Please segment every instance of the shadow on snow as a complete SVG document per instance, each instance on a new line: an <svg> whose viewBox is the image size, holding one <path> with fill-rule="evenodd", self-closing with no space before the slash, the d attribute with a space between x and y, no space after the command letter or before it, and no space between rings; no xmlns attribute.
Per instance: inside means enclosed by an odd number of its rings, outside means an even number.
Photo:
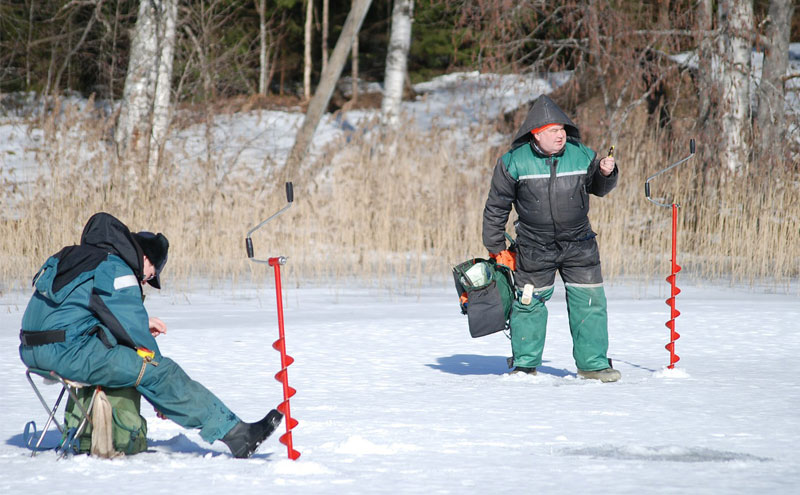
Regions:
<svg viewBox="0 0 800 495"><path fill-rule="evenodd" d="M503 375L510 371L507 365L507 358L504 356L492 356L468 354L457 354L450 356L437 358L437 364L426 364L429 368L456 375ZM565 369L554 368L547 366L539 366L536 370L540 373L562 377L569 376L575 374Z"/></svg>
<svg viewBox="0 0 800 495"><path fill-rule="evenodd" d="M143 453L191 454L204 457L209 454L213 457L231 457L227 452L209 449L201 446L181 433L169 439L161 440L148 439L148 449ZM51 428L45 433L41 448L43 452L55 449L60 443L62 437L60 432L56 428ZM8 438L5 444L23 449L27 452L31 452L25 444L24 433L19 433ZM249 458L267 460L273 455L270 452L261 454L257 452Z"/></svg>

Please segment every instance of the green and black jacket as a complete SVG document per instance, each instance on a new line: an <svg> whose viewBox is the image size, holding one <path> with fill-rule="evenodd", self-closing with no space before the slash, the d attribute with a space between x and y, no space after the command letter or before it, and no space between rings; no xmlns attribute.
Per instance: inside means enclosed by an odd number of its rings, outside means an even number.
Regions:
<svg viewBox="0 0 800 495"><path fill-rule="evenodd" d="M492 253L497 253L506 248L504 233L512 205L519 217L515 224L518 242L523 246L537 245L546 247L555 243L586 240L595 237L588 218L590 193L602 197L616 186L619 172L616 168L608 178L601 174L596 153L581 143L578 128L551 99L543 95L532 106L525 121L516 135L511 150L500 157L495 167L483 217L483 244ZM529 131L556 122L565 126L567 141L565 148L558 154L547 156L538 148Z"/></svg>

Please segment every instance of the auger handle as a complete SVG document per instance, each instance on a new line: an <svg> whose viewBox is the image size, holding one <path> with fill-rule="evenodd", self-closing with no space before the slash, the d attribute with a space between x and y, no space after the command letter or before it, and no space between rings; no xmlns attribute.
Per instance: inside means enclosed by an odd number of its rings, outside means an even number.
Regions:
<svg viewBox="0 0 800 495"><path fill-rule="evenodd" d="M278 211L248 231L245 241L246 245L246 250L248 258L255 262L265 263L269 262L266 260L258 260L254 259L254 249L251 235L256 231L263 227L267 223L283 213L293 204L293 186L292 182L286 182L285 185L287 204Z"/></svg>
<svg viewBox="0 0 800 495"><path fill-rule="evenodd" d="M293 186L292 182L286 182L285 186L287 202L292 204L293 200ZM694 152L693 149L693 140L692 143L692 152Z"/></svg>
<svg viewBox="0 0 800 495"><path fill-rule="evenodd" d="M254 256L254 250L252 240L249 236L246 239L246 249L248 258L252 259Z"/></svg>
<svg viewBox="0 0 800 495"><path fill-rule="evenodd" d="M676 167L692 158L695 154L696 148L694 139L690 139L690 154L686 157L657 172L645 180L645 195L647 200L659 206L666 207L671 207L671 204L667 204L654 200L650 196L650 187L649 182L658 176Z"/></svg>

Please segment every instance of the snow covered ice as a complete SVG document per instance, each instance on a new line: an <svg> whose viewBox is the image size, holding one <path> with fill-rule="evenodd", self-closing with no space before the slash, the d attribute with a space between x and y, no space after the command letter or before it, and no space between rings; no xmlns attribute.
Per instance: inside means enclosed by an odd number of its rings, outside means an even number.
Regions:
<svg viewBox="0 0 800 495"><path fill-rule="evenodd" d="M289 460L276 432L249 460L233 460L224 444L206 444L197 433L163 420L143 401L143 413L148 421L149 452L112 461L80 456L61 461L50 451L31 459L21 434L30 419L43 426L44 411L27 383L18 353L18 330L29 293L7 292L0 295L0 494L107 493L186 493L194 495L268 493L327 494L419 493L434 494L604 493L795 494L800 486L800 365L800 301L795 287L786 294L770 294L753 289L691 285L680 274L676 352L681 358L675 369L668 370L666 284L619 283L608 287L610 356L622 374L621 382L605 384L576 378L562 285L558 284L551 302L545 360L537 376L506 375L510 344L502 333L471 340L452 285L427 287L407 295L367 289L349 290L285 286L287 352L296 359L288 371L290 385L298 390L290 407L299 424L293 431L294 447L302 454L298 461ZM169 325L168 335L158 338L161 349L247 421L257 420L282 400L281 386L273 377L280 367L279 354L271 347L278 334L273 287L187 292L149 291L146 307ZM467 73L416 85L421 98L403 105L420 127L482 122L564 83L567 73L521 83L509 76L487 86L496 76ZM291 148L299 114L255 110L242 116L215 118L215 151L223 161L236 157L249 167L264 167L265 154L279 164ZM30 183L37 177L35 151L43 135L10 117L0 121L0 178ZM327 115L317 131L315 151L375 116L366 111L353 111L337 121ZM188 128L173 135L171 144L190 152L203 148L202 129ZM49 434L44 442L55 445L59 434ZM791 95L786 102L796 109L797 98ZM452 117L455 110L470 118Z"/></svg>
<svg viewBox="0 0 800 495"><path fill-rule="evenodd" d="M800 306L796 295L765 294L743 289L688 286L683 282L677 305L682 314L676 320L678 365L668 371L665 288L622 285L609 286L610 356L623 376L621 382L606 384L576 378L562 286L552 298L544 365L537 376L505 375L510 346L503 333L471 340L452 286L430 287L408 295L369 290L288 289L284 292L287 352L297 360L289 368L289 383L299 391L290 404L299 425L293 430L294 446L303 455L291 462L278 438L284 425L248 460L234 460L220 442L209 446L194 432L157 418L151 407L143 401L150 446L147 453L111 461L81 456L59 461L51 451L31 459L22 439L23 424L32 419L42 424L45 413L28 385L17 352L17 331L28 294L7 292L0 300L2 405L0 432L0 492L14 494L111 492L188 493L196 494L241 493L577 493L590 489L624 493L794 493L800 481L798 355L800 351ZM270 345L278 337L274 288L188 293L149 293L147 304L150 314L165 319L170 333L159 338L162 351L223 399L243 420L256 420L282 400L281 386L273 377L280 367L279 355ZM54 443L59 435L50 434L45 442Z"/></svg>

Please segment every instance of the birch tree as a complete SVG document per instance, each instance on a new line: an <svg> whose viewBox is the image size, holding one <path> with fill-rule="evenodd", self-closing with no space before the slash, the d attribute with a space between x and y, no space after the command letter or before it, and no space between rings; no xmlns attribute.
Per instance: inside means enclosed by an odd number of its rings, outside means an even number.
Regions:
<svg viewBox="0 0 800 495"><path fill-rule="evenodd" d="M414 2L413 0L394 0L389 48L387 53L384 83L384 92L381 109L383 123L390 127L395 127L398 121L400 106L402 99L404 83L406 79L408 54L410 49Z"/></svg>
<svg viewBox="0 0 800 495"><path fill-rule="evenodd" d="M117 122L115 138L119 148L120 156L124 157L138 155L144 150L149 149L148 142L149 127L155 88L154 61L157 57L157 39L155 25L155 15L149 1L141 0L139 6L138 15L132 39L128 67L123 92L120 112Z"/></svg>
<svg viewBox="0 0 800 495"><path fill-rule="evenodd" d="M268 62L269 58L268 51L267 36L266 13L266 0L256 0L259 17L259 44L260 42L259 59L260 64L259 71L259 82L258 91L260 95L267 95L267 76L269 71Z"/></svg>
<svg viewBox="0 0 800 495"><path fill-rule="evenodd" d="M177 13L177 0L141 0L132 40L129 62L115 138L122 159L147 164L147 178L151 180L156 176L160 154L170 122L171 83L175 44Z"/></svg>
<svg viewBox="0 0 800 495"><path fill-rule="evenodd" d="M732 171L737 171L748 163L748 146L751 138L750 111L750 86L749 82L751 69L751 37L754 21L752 2L748 0L720 0L718 7L718 27L720 31L719 44L720 63L716 69L715 79L719 89L720 102L721 151L720 155L721 163Z"/></svg>
<svg viewBox="0 0 800 495"><path fill-rule="evenodd" d="M306 0L306 14L304 30L304 60L303 83L303 90L304 100L307 101L311 98L311 78L312 62L311 58L313 7L313 0Z"/></svg>
<svg viewBox="0 0 800 495"><path fill-rule="evenodd" d="M756 119L757 138L756 143L757 157L761 160L769 158L771 154L776 155L783 149L785 129L785 77L787 72L791 22L794 7L793 0L771 0L766 21L766 31L764 39L764 56L761 77L757 91L758 103Z"/></svg>
<svg viewBox="0 0 800 495"><path fill-rule="evenodd" d="M351 49L351 94L352 92L351 100L354 104L358 101L359 91L359 86L358 82L359 76L359 38L357 33L353 40L353 43Z"/></svg>
<svg viewBox="0 0 800 495"><path fill-rule="evenodd" d="M176 37L177 9L177 0L167 0L162 3L163 7L161 27L159 39L160 44L153 109L153 121L150 145L150 152L148 158L148 176L151 181L155 178L171 121L172 116L171 97L171 87Z"/></svg>

